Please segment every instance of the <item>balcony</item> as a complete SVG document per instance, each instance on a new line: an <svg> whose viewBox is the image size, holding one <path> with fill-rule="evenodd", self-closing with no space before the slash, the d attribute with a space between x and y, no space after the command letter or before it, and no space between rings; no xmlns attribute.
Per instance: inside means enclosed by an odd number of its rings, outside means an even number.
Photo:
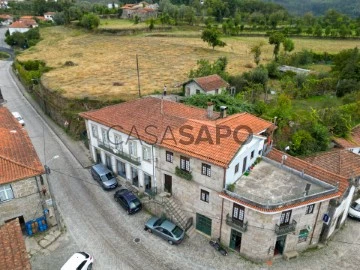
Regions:
<svg viewBox="0 0 360 270"><path fill-rule="evenodd" d="M186 180L191 181L192 179L192 173L181 169L178 167L176 167L175 170L175 174L180 177Z"/></svg>
<svg viewBox="0 0 360 270"><path fill-rule="evenodd" d="M233 217L228 214L227 213L226 220L226 224L243 233L247 231L248 222L243 222L237 219L231 218Z"/></svg>
<svg viewBox="0 0 360 270"><path fill-rule="evenodd" d="M136 165L140 165L141 164L140 159L140 157L136 157L128 154L122 151L123 150L118 150L110 147L109 144L105 144L101 141L98 141L98 147L115 155Z"/></svg>
<svg viewBox="0 0 360 270"><path fill-rule="evenodd" d="M291 233L296 231L296 226L297 222L295 220L291 220L293 221L289 224L285 225L275 225L275 233L278 235L283 235Z"/></svg>

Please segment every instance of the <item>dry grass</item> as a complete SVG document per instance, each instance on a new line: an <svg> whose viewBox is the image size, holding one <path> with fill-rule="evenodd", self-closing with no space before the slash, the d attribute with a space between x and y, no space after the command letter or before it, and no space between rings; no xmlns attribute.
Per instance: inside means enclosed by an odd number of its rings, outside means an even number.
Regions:
<svg viewBox="0 0 360 270"><path fill-rule="evenodd" d="M30 49L19 56L19 60L36 59L41 59L54 69L43 75L42 79L45 85L52 89L60 91L67 97L88 97L103 99L132 99L137 93L136 53L138 55L140 68L140 78L142 93L147 94L162 89L164 84L171 86L186 80L189 70L195 67L197 60L204 58L212 61L221 56L227 56L229 60L228 70L230 74L235 74L250 70L246 66L253 63L253 58L250 52L250 47L262 40L266 42L266 38L256 38L242 37L224 39L228 46L213 50L199 38L179 37L134 36L96 35L62 27L42 28L41 33L44 39L35 47ZM304 48L320 51L334 52L347 48L352 48L359 45L359 41L338 41L295 39L295 46L298 51ZM272 58L272 46L266 44L263 48L263 61L266 62ZM76 66L63 66L66 61L73 61Z"/></svg>

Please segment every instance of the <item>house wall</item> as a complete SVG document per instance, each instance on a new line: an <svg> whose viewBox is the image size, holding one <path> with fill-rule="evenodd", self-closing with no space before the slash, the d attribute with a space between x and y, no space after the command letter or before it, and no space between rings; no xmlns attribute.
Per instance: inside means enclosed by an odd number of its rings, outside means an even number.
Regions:
<svg viewBox="0 0 360 270"><path fill-rule="evenodd" d="M176 166L180 167L180 153L179 153L168 150L173 153L173 163L167 162L166 159L166 149L159 149L157 168L159 183L158 192L164 191L165 174L172 176L172 196L178 201L187 217L192 217L194 222L194 226L196 229L196 213L206 216L212 220L212 224L211 237L215 238L219 238L220 229L221 211L222 199L218 196L223 187L224 169L222 168L195 158L190 157L190 168L193 178L191 182L175 175L175 170ZM211 177L206 176L201 174L202 170L202 162L211 165ZM200 199L202 189L209 192L209 202L205 202Z"/></svg>
<svg viewBox="0 0 360 270"><path fill-rule="evenodd" d="M244 221L248 222L247 231L242 234L240 253L242 255L256 261L265 261L271 259L274 255L275 244L278 236L275 232L275 225L280 223L280 219L281 213L264 213L245 207ZM290 221L295 220L297 223L295 232L287 234L285 244L284 252L294 251L301 251L318 242L322 227L322 217L328 207L328 201L316 203L312 214L306 214L306 206L292 209L292 213ZM223 215L221 237L221 241L225 246L229 247L230 243L231 230L236 230L236 229L226 224L226 217L228 213L232 217L233 205L234 204L231 200L224 199ZM299 234L301 229L310 228L306 241L299 243Z"/></svg>
<svg viewBox="0 0 360 270"><path fill-rule="evenodd" d="M356 154L360 155L360 147L357 147L353 148L348 148L348 150Z"/></svg>
<svg viewBox="0 0 360 270"><path fill-rule="evenodd" d="M24 33L30 30L30 28L9 28L9 34L11 35L16 32Z"/></svg>
<svg viewBox="0 0 360 270"><path fill-rule="evenodd" d="M246 169L248 168L256 161L257 157L261 157L265 139L266 138L262 139L259 137L253 137L251 141L248 143L242 146L229 165L228 169L226 171L226 185L233 183L243 174L243 170L242 172L243 166L244 158L247 157L246 165ZM235 173L235 167L238 163L239 165L239 169L237 173ZM251 152L254 151L254 156L255 157L251 158Z"/></svg>
<svg viewBox="0 0 360 270"><path fill-rule="evenodd" d="M194 81L192 81L186 84L185 85L185 96L189 96L196 94L196 90L200 90L200 93L205 94L215 94L215 90L209 91L207 92L202 89L200 85L199 85ZM223 92L221 91L226 91L226 87L222 87L221 89L220 87L218 92L219 94ZM186 89L189 88L190 88L190 94L188 95Z"/></svg>
<svg viewBox="0 0 360 270"><path fill-rule="evenodd" d="M39 193L35 177L10 183L14 195L14 199L6 201L0 203L0 224L4 223L5 221L16 217L23 216L25 221L25 222L43 215L43 211L41 202L42 200Z"/></svg>
<svg viewBox="0 0 360 270"><path fill-rule="evenodd" d="M140 165L137 165L126 160L118 156L112 151L107 151L99 147L99 142L103 141L103 135L101 129L109 130L110 128L90 120L88 120L85 122L88 134L90 148L92 157L95 162L100 162L106 165L106 154L111 157L112 169L115 174L118 174L117 161L118 160L126 164L126 176L125 180L131 182L131 167L138 169L139 187L138 187L142 192L145 188L144 183L144 173L150 175L152 179L152 187L156 187L156 180L154 172L153 156L155 159L156 153L156 148L148 144L133 137L129 137L127 134L117 131L113 129L110 129L109 134L109 138L108 142L111 149L115 148L115 134L120 136L123 142L121 145L124 153L129 154L129 141L136 143L136 147L137 157L139 157ZM149 147L151 155L151 161L144 160L143 153L143 146ZM94 138L91 127L92 124L98 128L98 138ZM96 160L96 148L101 154L101 161Z"/></svg>

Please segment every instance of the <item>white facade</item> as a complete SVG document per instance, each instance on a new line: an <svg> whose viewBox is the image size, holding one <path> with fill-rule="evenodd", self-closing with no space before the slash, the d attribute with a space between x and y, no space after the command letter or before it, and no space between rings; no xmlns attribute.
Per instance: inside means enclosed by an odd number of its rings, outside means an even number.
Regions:
<svg viewBox="0 0 360 270"><path fill-rule="evenodd" d="M9 28L9 34L11 35L16 32L24 33L30 30L30 28Z"/></svg>
<svg viewBox="0 0 360 270"><path fill-rule="evenodd" d="M201 86L194 81L192 81L186 84L185 85L185 96L189 96L202 93L203 94L210 94L208 95L220 94L224 91L226 91L226 87L223 87L215 90L215 89L211 91L206 91L201 88Z"/></svg>
<svg viewBox="0 0 360 270"><path fill-rule="evenodd" d="M129 182L140 190L152 189L157 187L155 172L155 159L156 151L154 147L134 137L130 137L126 134L90 120L86 120L86 125L88 133L90 151L94 161L105 165L120 177ZM137 175L137 181L133 178Z"/></svg>
<svg viewBox="0 0 360 270"><path fill-rule="evenodd" d="M360 147L357 147L353 148L348 148L348 150L356 154L360 155Z"/></svg>
<svg viewBox="0 0 360 270"><path fill-rule="evenodd" d="M51 21L55 21L53 19L53 14L46 14L45 12L44 16L45 20Z"/></svg>

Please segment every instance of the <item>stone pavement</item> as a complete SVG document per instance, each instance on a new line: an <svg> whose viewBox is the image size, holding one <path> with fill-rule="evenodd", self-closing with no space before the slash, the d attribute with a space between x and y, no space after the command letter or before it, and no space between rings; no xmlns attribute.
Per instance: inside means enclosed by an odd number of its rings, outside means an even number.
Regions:
<svg viewBox="0 0 360 270"><path fill-rule="evenodd" d="M40 252L42 253L46 253L47 252L52 251L57 248L56 241L61 235L61 232L54 227L42 233L31 236L26 236L25 239L26 248L30 258L34 255Z"/></svg>

